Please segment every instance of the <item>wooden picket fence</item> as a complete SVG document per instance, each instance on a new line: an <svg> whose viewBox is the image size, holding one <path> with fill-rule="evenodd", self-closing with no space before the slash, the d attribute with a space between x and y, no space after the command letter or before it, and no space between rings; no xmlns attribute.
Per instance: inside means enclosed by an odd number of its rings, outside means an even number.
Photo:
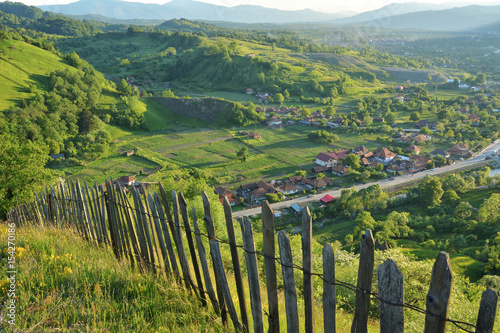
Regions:
<svg viewBox="0 0 500 333"><path fill-rule="evenodd" d="M158 193L149 194L144 190L132 189L129 194L112 181L106 181L105 185L89 186L68 181L37 195L35 201L17 206L7 217L19 226L32 225L64 227L72 228L91 243L111 246L117 258L126 258L133 267L138 267L141 271L172 276L196 294L204 305L211 304L224 323L228 323L228 315L237 331L248 331L250 317L253 322L254 332L280 332L280 313L278 309L277 265L281 265L286 313L286 331L296 332L300 331L294 270L303 271L304 332L314 332L314 300L313 277L323 280L323 308L324 326L321 332L335 332L336 286L350 288L356 292L356 304L351 332L367 332L370 301L379 301L380 332L404 332L404 309L408 308L425 314L424 333L445 332L447 324L452 323L465 332L492 332L497 309L498 296L493 289L484 290L475 325L448 319L448 309L452 280L450 260L447 253L440 252L434 265L425 310L404 303L403 277L395 262L389 259L378 268L378 294L371 293L375 246L371 230L366 230L361 241L357 286L336 280L334 249L327 243L323 249L323 273L313 272L312 259L312 217L307 207L302 214L302 267L293 264L289 238L284 231L278 233L279 257L276 257L274 214L267 201L262 206L263 251L256 250L252 222L246 217L238 221L242 231L243 245L237 245L231 208L227 198L223 204L227 229L228 241L216 237L212 212L207 194L203 191L204 220L207 234L200 232L195 207L191 210L192 222L186 200L182 193L171 192L170 197L160 183ZM229 246L237 293L231 294L220 248L220 244ZM248 316L238 249L244 252L252 317ZM267 294L267 311L263 307L257 257L264 257L266 279L263 288ZM202 237L208 239L211 262L210 264ZM264 323L263 311L268 317L268 324ZM238 301L240 312L236 310L234 299ZM186 240L190 256L186 254Z"/></svg>

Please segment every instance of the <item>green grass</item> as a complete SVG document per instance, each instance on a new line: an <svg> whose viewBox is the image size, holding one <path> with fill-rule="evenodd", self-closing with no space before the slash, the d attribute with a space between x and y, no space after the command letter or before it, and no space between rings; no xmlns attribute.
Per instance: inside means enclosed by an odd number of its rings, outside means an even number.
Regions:
<svg viewBox="0 0 500 333"><path fill-rule="evenodd" d="M9 325L6 321L6 311L3 306L0 312L4 319L0 326L2 332L26 331L30 329L36 332L96 332L100 331L117 332L224 332L228 331L210 307L204 307L196 297L163 275L140 274L123 261L118 261L110 248L92 246L68 229L48 228L16 228L16 292L18 296L16 304L16 327ZM7 265L1 265L0 295L5 299L8 284L7 275ZM0 256L3 262L7 260L7 241L0 244ZM1 239L7 239L7 227L3 222L0 226Z"/></svg>
<svg viewBox="0 0 500 333"><path fill-rule="evenodd" d="M479 208L482 203L487 199L494 193L498 193L500 191L499 190L495 188L491 188L493 189L477 190L468 192L460 195L461 200L469 203L473 206L477 208Z"/></svg>
<svg viewBox="0 0 500 333"><path fill-rule="evenodd" d="M60 58L50 52L20 41L8 40L10 41L0 41L0 50L4 52L0 54L0 93L0 111L13 106L19 106L22 99L28 100L34 97L35 93L30 93L28 89L29 84L35 85L38 91L46 91L49 75L52 71L68 69L77 71Z"/></svg>

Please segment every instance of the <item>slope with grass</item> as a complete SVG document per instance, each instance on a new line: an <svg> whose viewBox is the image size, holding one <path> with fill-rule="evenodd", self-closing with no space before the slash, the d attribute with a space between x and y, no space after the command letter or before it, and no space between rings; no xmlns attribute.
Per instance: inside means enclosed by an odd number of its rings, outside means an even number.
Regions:
<svg viewBox="0 0 500 333"><path fill-rule="evenodd" d="M0 324L1 332L30 331L54 332L63 329L69 332L92 331L129 332L227 332L219 317L207 307L203 307L198 299L164 275L143 275L129 266L127 262L117 260L110 248L95 248L68 229L40 228L17 228L16 233L16 292L19 296L16 309L17 314L15 326L9 325L5 319ZM9 284L7 278L7 264L0 267L0 295L5 295ZM0 244L0 257L3 263L7 261L7 242ZM7 239L7 224L1 223L0 234L2 239ZM5 315L3 306L0 315Z"/></svg>
<svg viewBox="0 0 500 333"><path fill-rule="evenodd" d="M22 41L12 40L4 40L0 42L0 87L0 111L13 106L20 106L22 99L28 100L33 98L36 91L43 92L48 91L48 83L50 73L55 71L68 69L73 71L77 71L65 61L58 56L52 53Z"/></svg>

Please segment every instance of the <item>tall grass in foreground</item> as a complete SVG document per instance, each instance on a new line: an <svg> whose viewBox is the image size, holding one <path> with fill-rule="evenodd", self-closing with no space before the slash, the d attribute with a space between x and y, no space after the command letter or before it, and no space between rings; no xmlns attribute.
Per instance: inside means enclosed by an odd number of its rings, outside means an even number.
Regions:
<svg viewBox="0 0 500 333"><path fill-rule="evenodd" d="M196 297L168 278L151 274L142 275L137 271L130 268L129 264L117 260L110 249L94 247L67 229L41 228L17 228L16 233L16 304L16 327L11 326L7 321L5 305L7 298L8 281L7 276L7 228L5 224L0 224L0 314L0 332L203 332L227 332L220 319L209 307L203 307Z"/></svg>

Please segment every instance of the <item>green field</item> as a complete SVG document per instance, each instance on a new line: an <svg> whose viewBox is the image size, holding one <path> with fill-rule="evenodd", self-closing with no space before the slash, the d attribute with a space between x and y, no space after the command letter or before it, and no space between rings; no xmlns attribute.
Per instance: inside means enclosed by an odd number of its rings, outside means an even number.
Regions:
<svg viewBox="0 0 500 333"><path fill-rule="evenodd" d="M7 40L9 41L0 41L0 111L15 106L20 106L21 99L29 100L33 98L36 92L29 92L29 84L35 85L37 91L46 91L50 73L56 70L61 70L68 69L77 71L60 58L53 54L44 50L21 41Z"/></svg>

